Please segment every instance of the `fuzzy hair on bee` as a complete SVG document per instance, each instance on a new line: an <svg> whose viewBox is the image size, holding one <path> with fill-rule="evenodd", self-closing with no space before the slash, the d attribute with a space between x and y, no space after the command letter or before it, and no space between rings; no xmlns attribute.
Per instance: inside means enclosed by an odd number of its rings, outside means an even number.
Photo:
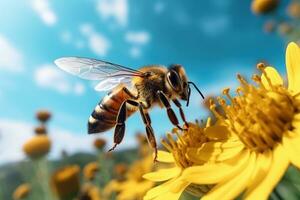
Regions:
<svg viewBox="0 0 300 200"><path fill-rule="evenodd" d="M144 106L146 107L150 107L150 105L152 106L156 104L160 105L162 107L161 103L158 99L156 94L158 90L165 92L163 93L167 93L168 89L165 83L167 69L161 66L145 66L147 67L140 68L139 71L149 74L145 77L133 77L132 82L133 87L137 92L139 97L138 101L143 102L148 106ZM170 97L171 96L169 92L168 93L168 97Z"/></svg>

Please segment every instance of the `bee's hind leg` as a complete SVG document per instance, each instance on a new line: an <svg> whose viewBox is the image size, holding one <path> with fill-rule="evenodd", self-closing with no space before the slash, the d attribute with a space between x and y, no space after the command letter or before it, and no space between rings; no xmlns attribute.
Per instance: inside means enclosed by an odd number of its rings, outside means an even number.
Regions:
<svg viewBox="0 0 300 200"><path fill-rule="evenodd" d="M124 101L121 106L119 110L117 118L117 123L114 132L114 146L108 151L111 151L115 149L117 145L121 143L124 137L125 133L125 123L127 115L127 110L126 105L127 101Z"/></svg>
<svg viewBox="0 0 300 200"><path fill-rule="evenodd" d="M179 108L179 111L182 119L185 124L185 125L188 129L189 126L186 120L185 115L182 108L181 103L177 100L179 99L173 99L174 104Z"/></svg>
<svg viewBox="0 0 300 200"><path fill-rule="evenodd" d="M125 133L126 126L125 123L127 116L127 109L126 105L127 103L134 106L138 107L139 105L140 104L134 101L129 99L129 100L124 101L121 106L119 110L117 118L117 122L114 133L114 146L108 151L113 151L116 147L117 145L121 143L124 137Z"/></svg>
<svg viewBox="0 0 300 200"><path fill-rule="evenodd" d="M143 109L143 105L141 104L139 104L139 108L140 112L141 115L146 128L146 132L148 141L151 146L155 151L154 160L155 162L157 159L157 145L153 129L151 125L151 120L149 115L148 112Z"/></svg>
<svg viewBox="0 0 300 200"><path fill-rule="evenodd" d="M179 124L178 118L177 118L175 113L173 109L172 109L168 99L167 98L165 94L161 91L157 91L157 93L158 97L164 106L166 107L168 116L173 125L177 127L178 129L182 130L184 129L180 127Z"/></svg>

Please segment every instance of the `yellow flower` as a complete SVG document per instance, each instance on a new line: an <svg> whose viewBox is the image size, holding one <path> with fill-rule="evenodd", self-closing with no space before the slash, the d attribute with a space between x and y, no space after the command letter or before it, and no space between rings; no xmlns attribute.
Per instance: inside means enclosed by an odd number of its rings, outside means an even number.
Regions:
<svg viewBox="0 0 300 200"><path fill-rule="evenodd" d="M290 23L286 22L281 22L278 26L278 31L280 34L284 36L289 34L293 31L293 27Z"/></svg>
<svg viewBox="0 0 300 200"><path fill-rule="evenodd" d="M229 89L225 89L223 93L227 96L232 104L226 105L225 99L219 98L219 102L226 114L227 118L222 117L216 113L217 117L226 124L231 132L233 137L237 136L240 139L236 141L239 147L231 145L227 149L237 154L228 156L221 162L211 163L201 166L190 167L184 171L182 176L185 181L190 181L195 184L216 184L202 199L233 199L243 193L245 199L267 199L269 195L285 173L290 163L300 168L300 77L300 48L294 43L290 43L287 48L286 57L286 61L288 81L288 87L284 86L282 78L274 68L259 64L258 67L263 73L261 77L254 75L253 79L257 84L257 86L251 85L238 74L238 78L241 83L241 87L237 89L238 96L232 98L229 93ZM210 151L217 154L223 158L227 154L219 148L225 144L213 143ZM198 149L195 153L195 157L200 159L202 149ZM214 105L212 103L211 108L214 113Z"/></svg>
<svg viewBox="0 0 300 200"><path fill-rule="evenodd" d="M99 170L99 164L96 162L91 162L87 164L86 164L84 168L83 169L83 173L84 177L86 180L90 180L90 181L94 180L94 179L96 175Z"/></svg>
<svg viewBox="0 0 300 200"><path fill-rule="evenodd" d="M139 132L135 134L136 138L136 139L139 145L138 149L139 153L139 155L143 157L144 156L148 155L153 151L149 146L146 135L145 133L141 133Z"/></svg>
<svg viewBox="0 0 300 200"><path fill-rule="evenodd" d="M13 194L13 199L15 200L19 200L27 198L31 190L31 188L29 184L25 183L20 185L15 189L15 190Z"/></svg>
<svg viewBox="0 0 300 200"><path fill-rule="evenodd" d="M264 32L269 33L275 32L274 31L276 28L276 23L274 21L270 20L266 22L265 23L263 27Z"/></svg>
<svg viewBox="0 0 300 200"><path fill-rule="evenodd" d="M266 14L273 11L278 7L279 1L280 0L253 0L252 3L251 8L253 12L253 13L258 14Z"/></svg>
<svg viewBox="0 0 300 200"><path fill-rule="evenodd" d="M114 192L118 193L120 189L119 189L120 187L119 186L121 182L122 181L120 181L116 179L112 179L104 188L103 191L103 195L104 199L110 199L110 195Z"/></svg>
<svg viewBox="0 0 300 200"><path fill-rule="evenodd" d="M125 178L125 175L128 169L128 166L124 163L118 163L120 164L116 164L114 167L114 174L118 177L116 178L123 179Z"/></svg>
<svg viewBox="0 0 300 200"><path fill-rule="evenodd" d="M103 148L104 148L106 144L106 140L100 138L96 138L98 139L95 139L93 144L96 149L99 150L103 150Z"/></svg>
<svg viewBox="0 0 300 200"><path fill-rule="evenodd" d="M36 135L25 143L23 147L23 150L26 155L33 159L39 158L45 156L49 151L51 147L51 142L47 135Z"/></svg>
<svg viewBox="0 0 300 200"><path fill-rule="evenodd" d="M78 193L80 188L80 176L79 178L80 172L80 167L76 165L71 165L59 169L55 171L51 178L51 187L54 192L58 197L60 199L66 199L75 197Z"/></svg>
<svg viewBox="0 0 300 200"><path fill-rule="evenodd" d="M164 139L162 143L169 152L163 151L158 151L158 160L162 166L165 163L165 167L155 172L149 173L144 175L144 178L157 182L166 181L158 186L151 189L144 198L146 200L157 200L170 199L174 200L178 199L184 190L196 196L201 196L209 191L212 185L208 184L199 185L193 184L188 180L183 177L184 170L192 166L199 166L203 165L207 162L214 162L213 159L217 152L209 152L212 148L211 143L216 141L216 144L225 144L224 150L226 150L226 142L229 136L229 132L226 127L218 123L212 126L210 124L210 118L209 118L204 128L198 124L189 123L189 128L180 134L176 128L173 132L177 135L177 141L174 140L171 134L167 135L168 143ZM201 154L201 155L194 156L197 152ZM202 148L202 151L197 151ZM222 157L216 159L222 159Z"/></svg>
<svg viewBox="0 0 300 200"><path fill-rule="evenodd" d="M100 189L96 186L92 184L86 183L88 184L83 185L83 186L79 195L78 200L100 200L102 199Z"/></svg>
<svg viewBox="0 0 300 200"><path fill-rule="evenodd" d="M287 9L287 14L292 18L299 19L300 17L300 2L296 1L291 1L288 6Z"/></svg>
<svg viewBox="0 0 300 200"><path fill-rule="evenodd" d="M104 195L107 196L112 192L117 192L117 196L116 199L119 200L137 200L142 199L146 192L153 186L153 182L143 179L143 174L150 172L153 168L154 163L153 162L153 157L151 154L133 163L130 167L125 175L125 178L120 180L113 180L105 187L104 191Z"/></svg>
<svg viewBox="0 0 300 200"><path fill-rule="evenodd" d="M34 131L36 135L40 135L47 134L47 128L43 125L39 125L41 126L37 126L34 130Z"/></svg>
<svg viewBox="0 0 300 200"><path fill-rule="evenodd" d="M45 110L41 110L36 113L36 118L42 123L46 123L51 117L51 113L49 111Z"/></svg>

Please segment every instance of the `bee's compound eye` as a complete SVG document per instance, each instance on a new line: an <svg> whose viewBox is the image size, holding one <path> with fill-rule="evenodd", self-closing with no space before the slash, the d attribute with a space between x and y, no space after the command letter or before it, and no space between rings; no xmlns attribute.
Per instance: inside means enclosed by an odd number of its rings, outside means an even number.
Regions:
<svg viewBox="0 0 300 200"><path fill-rule="evenodd" d="M177 73L178 72L176 72L172 70L170 70L167 75L167 77L168 81L172 88L176 91L180 91L181 87L181 81Z"/></svg>

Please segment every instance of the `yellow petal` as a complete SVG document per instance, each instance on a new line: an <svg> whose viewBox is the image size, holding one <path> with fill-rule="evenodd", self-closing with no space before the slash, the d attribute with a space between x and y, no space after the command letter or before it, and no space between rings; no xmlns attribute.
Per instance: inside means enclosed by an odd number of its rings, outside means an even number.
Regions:
<svg viewBox="0 0 300 200"><path fill-rule="evenodd" d="M203 163L203 161L224 161L224 160L232 158L242 151L244 147L242 143L239 141L234 141L228 140L230 141L222 142L208 142L202 145L201 148L189 148L187 151L187 157L192 161L196 163Z"/></svg>
<svg viewBox="0 0 300 200"><path fill-rule="evenodd" d="M244 150L239 156L237 156L229 161L220 163L214 163L212 164L208 163L204 165L191 167L185 169L182 174L182 179L189 182L197 184L214 184L224 180L225 179L232 176L240 171L245 168L248 162L250 154L248 150Z"/></svg>
<svg viewBox="0 0 300 200"><path fill-rule="evenodd" d="M157 182L164 181L168 180L177 176L181 173L181 169L178 167L172 167L174 168L161 169L155 172L148 173L144 175L143 174L143 178L148 179L148 180Z"/></svg>
<svg viewBox="0 0 300 200"><path fill-rule="evenodd" d="M237 176L233 176L232 178L227 181L222 181L222 182L218 184L210 190L210 192L203 196L202 200L208 200L225 199L223 200L231 199L235 199L239 194L243 192L243 191L247 185L250 177L251 177L253 170L255 166L256 158L256 153L251 153L250 158L246 167L240 171L240 172Z"/></svg>
<svg viewBox="0 0 300 200"><path fill-rule="evenodd" d="M125 181L127 182L122 185L122 190L120 192L117 196L117 199L124 200L130 199L134 199L139 196L141 190L140 185L141 184L135 181Z"/></svg>
<svg viewBox="0 0 300 200"><path fill-rule="evenodd" d="M298 129L300 129L300 120L298 120L294 119L292 122L292 127Z"/></svg>
<svg viewBox="0 0 300 200"><path fill-rule="evenodd" d="M144 200L151 200L155 198L156 198L156 197L168 192L170 189L173 184L174 186L174 181L175 183L177 179L173 179L171 180L161 184L160 185L153 188L148 191L144 197Z"/></svg>
<svg viewBox="0 0 300 200"><path fill-rule="evenodd" d="M291 136L287 134L286 133L283 137L283 146L286 152L286 154L290 159L291 163L300 169L300 136L298 133L297 135L293 134L293 136Z"/></svg>
<svg viewBox="0 0 300 200"><path fill-rule="evenodd" d="M180 178L175 182L174 181L174 186L173 184L171 188L170 189L170 190L172 193L176 193L182 191L183 186L184 188L188 186L187 185L191 184L190 183L185 181Z"/></svg>
<svg viewBox="0 0 300 200"><path fill-rule="evenodd" d="M294 118L293 116L294 120L296 120L300 121L300 113L298 113L294 114Z"/></svg>
<svg viewBox="0 0 300 200"><path fill-rule="evenodd" d="M263 73L262 76L263 77L261 77L263 85L268 89L270 89L270 87L268 81L267 81L267 77L268 77L270 80L273 86L278 85L283 85L283 81L281 77L275 68L271 67L267 67L266 66L265 71L267 75L268 76L266 77Z"/></svg>
<svg viewBox="0 0 300 200"><path fill-rule="evenodd" d="M300 50L297 44L292 42L288 45L286 52L286 64L288 80L288 89L294 94L296 94L300 92L300 75L299 77L300 71Z"/></svg>
<svg viewBox="0 0 300 200"><path fill-rule="evenodd" d="M271 166L267 174L264 179L253 188L249 189L251 190L245 197L245 199L250 200L263 199L267 199L273 189L277 184L280 180L286 171L289 164L289 160L287 157L283 148L279 143L276 148L273 151L273 157Z"/></svg>
<svg viewBox="0 0 300 200"><path fill-rule="evenodd" d="M126 200L135 199L141 199L148 189L149 190L153 185L153 183L149 181L135 182L137 181L130 181L123 189L121 193L117 196L117 199L122 199Z"/></svg>
<svg viewBox="0 0 300 200"><path fill-rule="evenodd" d="M174 159L173 155L171 153L164 151L158 150L157 159L159 162L171 163L175 162Z"/></svg>
<svg viewBox="0 0 300 200"><path fill-rule="evenodd" d="M180 185L181 188L176 191L178 192L174 192L170 191L155 198L152 200L178 200L180 197L182 193L185 189L190 183L186 182L182 182Z"/></svg>
<svg viewBox="0 0 300 200"><path fill-rule="evenodd" d="M257 156L257 159L255 168L252 174L251 178L247 187L250 188L246 191L245 196L247 196L256 186L257 185L264 179L268 172L272 163L272 157L273 153L271 150L263 153L259 153Z"/></svg>

